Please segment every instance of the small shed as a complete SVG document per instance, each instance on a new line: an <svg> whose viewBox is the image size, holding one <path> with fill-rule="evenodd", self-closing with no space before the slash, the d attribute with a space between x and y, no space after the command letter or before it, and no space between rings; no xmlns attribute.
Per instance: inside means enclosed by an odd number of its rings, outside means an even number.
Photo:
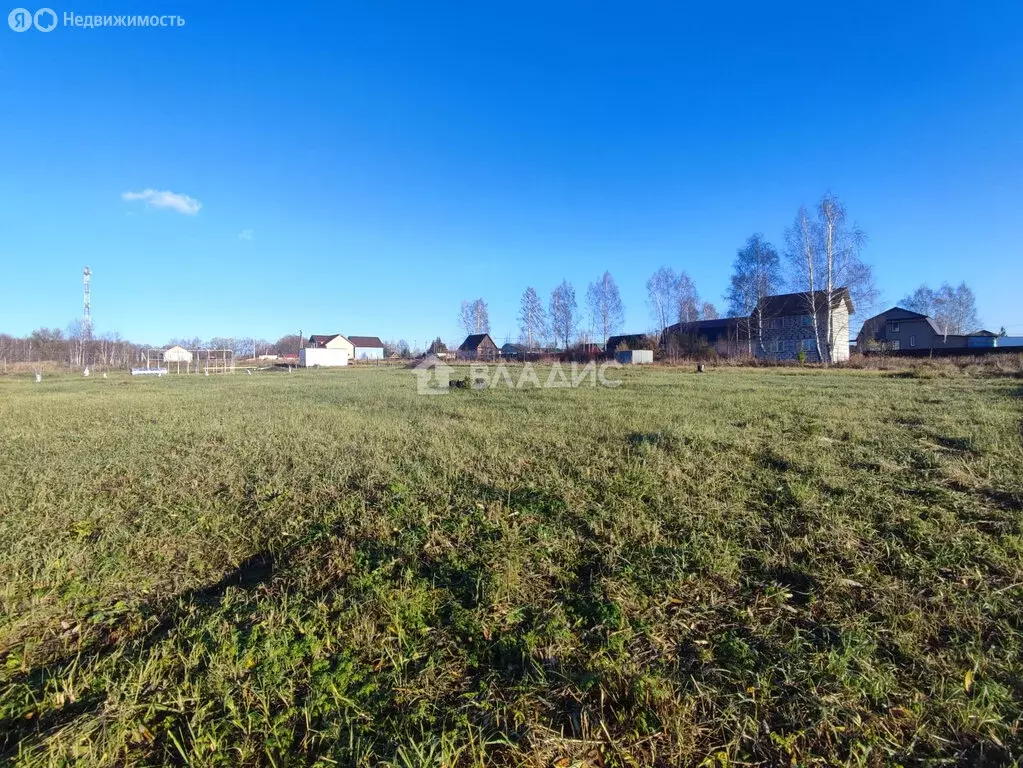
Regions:
<svg viewBox="0 0 1023 768"><path fill-rule="evenodd" d="M653 351L648 349L638 349L636 350L626 350L615 353L615 360L621 364L626 365L653 364Z"/></svg>
<svg viewBox="0 0 1023 768"><path fill-rule="evenodd" d="M193 354L188 350L178 345L174 345L163 351L163 360L166 364L168 362L181 363L191 363L193 359Z"/></svg>

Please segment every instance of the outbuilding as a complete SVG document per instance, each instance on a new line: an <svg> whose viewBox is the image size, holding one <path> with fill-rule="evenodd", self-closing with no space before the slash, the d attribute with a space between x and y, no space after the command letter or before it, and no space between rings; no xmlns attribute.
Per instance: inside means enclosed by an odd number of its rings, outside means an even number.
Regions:
<svg viewBox="0 0 1023 768"><path fill-rule="evenodd" d="M626 365L653 364L653 351L648 349L637 349L635 350L625 350L615 353L615 360L619 363Z"/></svg>
<svg viewBox="0 0 1023 768"><path fill-rule="evenodd" d="M354 356L354 346L350 340L340 334L330 335L312 335L306 347L300 350L299 363L302 367L334 367L347 366Z"/></svg>
<svg viewBox="0 0 1023 768"><path fill-rule="evenodd" d="M191 363L193 359L193 354L188 350L178 345L174 345L163 351L163 363L171 362L178 363Z"/></svg>

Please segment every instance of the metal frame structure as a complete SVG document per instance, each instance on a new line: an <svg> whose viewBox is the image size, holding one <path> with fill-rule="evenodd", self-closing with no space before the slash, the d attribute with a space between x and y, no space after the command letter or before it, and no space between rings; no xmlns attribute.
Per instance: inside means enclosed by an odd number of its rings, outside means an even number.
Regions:
<svg viewBox="0 0 1023 768"><path fill-rule="evenodd" d="M234 350L226 349L197 349L189 350L192 355L192 362L164 361L164 349L150 349L145 352L145 369L166 369L168 373L202 374L204 375L226 373L233 373L235 368Z"/></svg>

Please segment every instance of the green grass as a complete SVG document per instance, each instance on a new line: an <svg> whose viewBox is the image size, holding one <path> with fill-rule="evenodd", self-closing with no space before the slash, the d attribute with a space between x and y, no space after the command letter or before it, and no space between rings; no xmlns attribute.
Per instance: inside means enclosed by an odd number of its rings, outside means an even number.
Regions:
<svg viewBox="0 0 1023 768"><path fill-rule="evenodd" d="M15 378L0 379L0 760L20 765L222 765L565 766L1002 764L1023 758L1023 435L1020 379L787 369L718 369L707 372L628 370L619 389L462 391L420 398L407 370L367 370L151 379Z"/></svg>

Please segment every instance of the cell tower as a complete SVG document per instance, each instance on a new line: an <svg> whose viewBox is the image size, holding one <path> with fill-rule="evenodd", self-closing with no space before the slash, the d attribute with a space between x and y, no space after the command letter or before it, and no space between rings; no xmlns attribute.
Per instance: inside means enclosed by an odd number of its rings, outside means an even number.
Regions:
<svg viewBox="0 0 1023 768"><path fill-rule="evenodd" d="M92 334L91 311L91 293L90 289L91 271L89 266L85 266L83 272L84 289L83 298L84 313L83 318L84 327L83 330L86 338L91 338Z"/></svg>

